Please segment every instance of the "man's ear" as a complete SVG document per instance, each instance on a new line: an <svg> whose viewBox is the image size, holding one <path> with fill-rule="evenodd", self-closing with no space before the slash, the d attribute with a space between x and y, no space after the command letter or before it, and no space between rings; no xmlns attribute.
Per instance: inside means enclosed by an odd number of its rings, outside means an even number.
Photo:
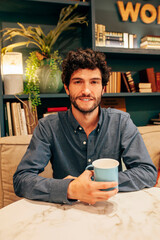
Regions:
<svg viewBox="0 0 160 240"><path fill-rule="evenodd" d="M69 89L65 83L64 86L65 90L67 94L68 96L69 94Z"/></svg>

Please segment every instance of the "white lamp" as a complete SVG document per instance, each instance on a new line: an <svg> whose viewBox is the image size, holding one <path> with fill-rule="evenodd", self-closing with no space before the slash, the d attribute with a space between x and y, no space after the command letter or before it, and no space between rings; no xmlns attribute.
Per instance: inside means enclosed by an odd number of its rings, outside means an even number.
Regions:
<svg viewBox="0 0 160 240"><path fill-rule="evenodd" d="M4 91L6 95L11 94L11 95L16 94L23 92L23 72L22 57L22 53L16 52L7 52L2 58L2 74L4 82Z"/></svg>

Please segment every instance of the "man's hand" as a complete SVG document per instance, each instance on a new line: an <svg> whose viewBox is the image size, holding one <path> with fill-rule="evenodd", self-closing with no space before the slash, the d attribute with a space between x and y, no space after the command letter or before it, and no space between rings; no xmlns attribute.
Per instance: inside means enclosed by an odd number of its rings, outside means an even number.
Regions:
<svg viewBox="0 0 160 240"><path fill-rule="evenodd" d="M100 182L92 181L91 178L93 174L93 172L88 170L85 170L83 173L69 184L68 189L67 195L68 199L76 199L85 202L89 204L94 204L99 201L103 201L107 200L111 197L115 195L118 191L118 189L116 189L109 191L101 191L101 189L105 189L110 188L117 186L117 183L115 182Z"/></svg>

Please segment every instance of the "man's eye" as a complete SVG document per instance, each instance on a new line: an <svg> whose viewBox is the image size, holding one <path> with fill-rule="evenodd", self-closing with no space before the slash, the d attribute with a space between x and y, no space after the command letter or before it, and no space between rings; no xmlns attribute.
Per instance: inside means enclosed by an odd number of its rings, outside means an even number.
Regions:
<svg viewBox="0 0 160 240"><path fill-rule="evenodd" d="M80 84L80 81L75 81L74 83L76 84Z"/></svg>
<svg viewBox="0 0 160 240"><path fill-rule="evenodd" d="M98 81L92 81L91 84L98 84Z"/></svg>

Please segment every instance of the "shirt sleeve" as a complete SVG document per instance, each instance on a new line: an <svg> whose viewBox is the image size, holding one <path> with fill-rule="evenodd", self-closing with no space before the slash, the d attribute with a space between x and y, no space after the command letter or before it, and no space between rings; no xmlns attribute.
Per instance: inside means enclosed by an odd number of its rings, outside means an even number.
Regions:
<svg viewBox="0 0 160 240"><path fill-rule="evenodd" d="M134 191L142 189L146 187L152 187L155 185L157 176L157 171L150 157L148 152L141 135L137 128L133 123L129 116L128 116L127 120L123 123L122 129L121 140L122 158L126 167L127 170L123 171L125 172L119 172L119 191Z"/></svg>
<svg viewBox="0 0 160 240"><path fill-rule="evenodd" d="M13 181L15 193L20 197L24 197L33 200L37 200L49 202L60 203L66 203L71 204L69 203L73 202L67 199L67 191L69 183L74 179L63 179L45 178L37 175L42 172L49 161L51 159L52 153L51 147L52 143L51 131L48 130L47 127L44 127L43 121L39 121L39 123L35 130L32 138L27 150L18 167L13 177Z"/></svg>

